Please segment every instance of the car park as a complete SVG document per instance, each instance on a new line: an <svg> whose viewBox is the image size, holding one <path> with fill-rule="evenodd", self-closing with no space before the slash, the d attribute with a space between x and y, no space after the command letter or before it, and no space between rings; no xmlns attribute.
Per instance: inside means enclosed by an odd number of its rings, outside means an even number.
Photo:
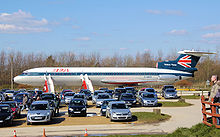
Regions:
<svg viewBox="0 0 220 137"><path fill-rule="evenodd" d="M177 91L173 88L167 88L164 92L164 97L165 99L178 98L177 93Z"/></svg>
<svg viewBox="0 0 220 137"><path fill-rule="evenodd" d="M64 100L65 104L69 104L69 103L74 96L75 94L75 92L66 92L64 95Z"/></svg>
<svg viewBox="0 0 220 137"><path fill-rule="evenodd" d="M7 104L0 104L0 125L12 125L13 121L13 113L9 105Z"/></svg>
<svg viewBox="0 0 220 137"><path fill-rule="evenodd" d="M124 101L125 102L127 106L132 106L132 105L136 104L136 99L134 95L132 94L134 93L122 93L119 99L120 101Z"/></svg>
<svg viewBox="0 0 220 137"><path fill-rule="evenodd" d="M74 116L86 116L87 114L87 110L85 102L83 99L72 99L69 104L68 109L68 113L69 117Z"/></svg>
<svg viewBox="0 0 220 137"><path fill-rule="evenodd" d="M34 123L48 122L52 120L53 113L53 109L50 106L49 102L45 100L41 100L43 101L36 101L32 103L29 110L27 114L27 123L28 125Z"/></svg>
<svg viewBox="0 0 220 137"><path fill-rule="evenodd" d="M87 99L84 93L78 93L76 94L75 94L73 98L76 99L83 99L86 105L87 105Z"/></svg>
<svg viewBox="0 0 220 137"><path fill-rule="evenodd" d="M12 111L13 117L14 118L19 118L20 116L21 110L16 101L8 101L4 102L1 102L1 104L5 104L9 105Z"/></svg>
<svg viewBox="0 0 220 137"><path fill-rule="evenodd" d="M96 102L96 107L101 107L102 104L105 99L111 99L111 96L107 93L100 93L97 95Z"/></svg>
<svg viewBox="0 0 220 137"><path fill-rule="evenodd" d="M81 89L79 93L84 93L86 96L87 100L91 100L92 98L92 94L90 90L86 89Z"/></svg>
<svg viewBox="0 0 220 137"><path fill-rule="evenodd" d="M153 93L148 92L144 92L146 93L141 94L139 100L139 104L142 106L157 106L158 104L157 96Z"/></svg>
<svg viewBox="0 0 220 137"><path fill-rule="evenodd" d="M109 117L111 121L118 120L131 120L132 118L132 114L128 107L125 103L124 101L116 101L114 102L110 102L107 107L106 111L106 115L107 119Z"/></svg>
<svg viewBox="0 0 220 137"><path fill-rule="evenodd" d="M92 103L95 104L96 102L97 95L100 93L104 93L104 91L102 90L95 90L92 96Z"/></svg>
<svg viewBox="0 0 220 137"><path fill-rule="evenodd" d="M106 109L108 105L108 103L112 101L117 101L114 99L105 99L102 104L101 107L100 114L101 116L105 116L106 114Z"/></svg>

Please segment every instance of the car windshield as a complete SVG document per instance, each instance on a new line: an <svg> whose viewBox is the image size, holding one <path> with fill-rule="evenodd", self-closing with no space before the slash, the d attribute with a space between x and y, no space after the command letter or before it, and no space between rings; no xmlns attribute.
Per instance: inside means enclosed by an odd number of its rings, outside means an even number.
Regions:
<svg viewBox="0 0 220 137"><path fill-rule="evenodd" d="M154 98L154 95L152 94L143 94L143 97L146 98Z"/></svg>
<svg viewBox="0 0 220 137"><path fill-rule="evenodd" d="M165 88L174 88L174 86L165 86Z"/></svg>
<svg viewBox="0 0 220 137"><path fill-rule="evenodd" d="M85 98L84 95L75 95L74 98L80 98L84 99Z"/></svg>
<svg viewBox="0 0 220 137"><path fill-rule="evenodd" d="M90 94L91 92L92 91L86 90L81 90L80 93Z"/></svg>
<svg viewBox="0 0 220 137"><path fill-rule="evenodd" d="M74 96L76 94L74 93L66 93L65 96Z"/></svg>
<svg viewBox="0 0 220 137"><path fill-rule="evenodd" d="M109 93L113 93L113 90L107 90L104 92Z"/></svg>
<svg viewBox="0 0 220 137"><path fill-rule="evenodd" d="M49 109L47 104L32 104L30 108L32 110L48 110Z"/></svg>
<svg viewBox="0 0 220 137"><path fill-rule="evenodd" d="M15 103L11 103L3 102L3 104L8 104L11 108L15 108L16 106L16 104Z"/></svg>
<svg viewBox="0 0 220 137"><path fill-rule="evenodd" d="M94 92L94 94L95 96L99 94L100 93L105 93L101 91L97 91L99 92Z"/></svg>
<svg viewBox="0 0 220 137"><path fill-rule="evenodd" d="M136 89L132 88L126 88L127 91L134 91Z"/></svg>
<svg viewBox="0 0 220 137"><path fill-rule="evenodd" d="M108 102L114 101L116 100L105 100L102 104L102 106L106 106L110 103Z"/></svg>
<svg viewBox="0 0 220 137"><path fill-rule="evenodd" d="M10 90L9 90L4 93L14 93L14 91Z"/></svg>
<svg viewBox="0 0 220 137"><path fill-rule="evenodd" d="M15 99L16 100L22 100L23 98L23 94L20 94L16 96Z"/></svg>
<svg viewBox="0 0 220 137"><path fill-rule="evenodd" d="M109 99L110 98L109 95L98 95L98 99Z"/></svg>
<svg viewBox="0 0 220 137"><path fill-rule="evenodd" d="M166 90L166 92L170 92L174 93L176 91L174 90L170 89L172 90Z"/></svg>
<svg viewBox="0 0 220 137"><path fill-rule="evenodd" d="M121 96L123 97L121 98L126 99L131 99L135 97L131 94L125 94Z"/></svg>
<svg viewBox="0 0 220 137"><path fill-rule="evenodd" d="M115 89L115 92L124 93L126 93L126 89Z"/></svg>
<svg viewBox="0 0 220 137"><path fill-rule="evenodd" d="M76 106L80 106L84 105L84 101L82 100L72 100L70 103L70 105Z"/></svg>
<svg viewBox="0 0 220 137"><path fill-rule="evenodd" d="M0 113L3 113L10 112L9 107L5 106L0 106Z"/></svg>
<svg viewBox="0 0 220 137"><path fill-rule="evenodd" d="M112 104L112 109L127 109L127 108L126 104L118 103L120 104Z"/></svg>
<svg viewBox="0 0 220 137"><path fill-rule="evenodd" d="M41 96L42 100L49 100L47 99L52 100L54 99L54 95L52 94L46 94Z"/></svg>
<svg viewBox="0 0 220 137"><path fill-rule="evenodd" d="M144 89L148 92L152 92L152 93L156 91L153 89Z"/></svg>

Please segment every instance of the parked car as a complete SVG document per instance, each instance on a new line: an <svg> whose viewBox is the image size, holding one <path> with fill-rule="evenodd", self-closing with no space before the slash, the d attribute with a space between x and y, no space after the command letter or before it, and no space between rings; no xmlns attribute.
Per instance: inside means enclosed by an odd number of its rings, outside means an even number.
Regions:
<svg viewBox="0 0 220 137"><path fill-rule="evenodd" d="M91 100L92 98L92 94L90 90L86 89L81 89L79 93L84 93L86 96L87 100Z"/></svg>
<svg viewBox="0 0 220 137"><path fill-rule="evenodd" d="M170 89L175 89L173 85L164 85L161 92L162 97L164 97L164 94L165 90L169 88Z"/></svg>
<svg viewBox="0 0 220 137"><path fill-rule="evenodd" d="M72 98L74 97L75 93L76 92L66 92L64 95L64 100L65 104L69 104Z"/></svg>
<svg viewBox="0 0 220 137"><path fill-rule="evenodd" d="M62 90L62 91L60 95L61 100L65 99L64 98L64 94L67 92L74 92L70 89L66 89Z"/></svg>
<svg viewBox="0 0 220 137"><path fill-rule="evenodd" d="M96 102L97 95L100 93L104 93L104 91L102 90L95 90L92 96L92 103L95 104Z"/></svg>
<svg viewBox="0 0 220 137"><path fill-rule="evenodd" d="M134 95L132 94L134 93L122 93L119 99L120 101L124 101L125 102L127 106L132 106L132 105L136 104L136 99Z"/></svg>
<svg viewBox="0 0 220 137"><path fill-rule="evenodd" d="M112 98L113 96L114 90L113 90L107 89L109 90L105 90L105 93L108 93Z"/></svg>
<svg viewBox="0 0 220 137"><path fill-rule="evenodd" d="M87 111L86 105L84 99L72 99L69 104L68 109L68 113L69 117L73 116L77 116L75 115L80 116L86 116L87 114L86 110Z"/></svg>
<svg viewBox="0 0 220 137"><path fill-rule="evenodd" d="M96 102L96 107L101 107L102 104L105 99L111 99L111 96L107 93L100 93L97 95Z"/></svg>
<svg viewBox="0 0 220 137"><path fill-rule="evenodd" d="M0 124L3 125L12 125L13 121L13 116L12 111L9 105L7 104L0 104Z"/></svg>
<svg viewBox="0 0 220 137"><path fill-rule="evenodd" d="M22 105L23 107L23 96L24 94L28 96L29 99L30 97L31 96L27 93L19 93L14 97L14 101L16 101L21 109Z"/></svg>
<svg viewBox="0 0 220 137"><path fill-rule="evenodd" d="M44 93L40 95L40 99L43 100L47 100L49 103L50 107L53 111L52 116L55 116L56 114L56 107L58 106L55 106L57 100L56 99L55 95L52 93Z"/></svg>
<svg viewBox="0 0 220 137"><path fill-rule="evenodd" d="M177 93L177 91L173 88L169 88L165 90L164 93L164 97L165 99L172 98L178 98Z"/></svg>
<svg viewBox="0 0 220 137"><path fill-rule="evenodd" d="M132 118L132 114L128 107L127 106L124 101L118 101L114 102L110 102L107 107L106 114L107 119L109 116L110 118L111 121L118 120L131 120Z"/></svg>
<svg viewBox="0 0 220 137"><path fill-rule="evenodd" d="M133 87L125 87L126 91L126 93L132 93L135 97L136 95L137 90Z"/></svg>
<svg viewBox="0 0 220 137"><path fill-rule="evenodd" d="M104 90L104 91L109 89L104 87L103 88L99 88L99 90Z"/></svg>
<svg viewBox="0 0 220 137"><path fill-rule="evenodd" d="M126 93L126 89L124 88L115 88L115 90L113 96L114 99L119 100L120 96L122 93Z"/></svg>
<svg viewBox="0 0 220 137"><path fill-rule="evenodd" d="M9 105L12 111L13 117L14 118L19 118L20 116L21 110L16 101L8 101L4 102L1 102L1 104L5 104Z"/></svg>
<svg viewBox="0 0 220 137"><path fill-rule="evenodd" d="M0 94L0 102L4 102L5 100L5 98L3 94Z"/></svg>
<svg viewBox="0 0 220 137"><path fill-rule="evenodd" d="M102 104L101 107L100 114L101 116L105 116L106 114L106 109L109 103L109 102L113 101L117 101L114 99L105 99Z"/></svg>
<svg viewBox="0 0 220 137"><path fill-rule="evenodd" d="M139 102L141 106L157 106L158 104L157 96L153 93L147 92L140 95L140 97Z"/></svg>
<svg viewBox="0 0 220 137"><path fill-rule="evenodd" d="M4 93L5 97L8 96L8 99L11 100L13 99L14 93L16 91L12 90L6 90Z"/></svg>
<svg viewBox="0 0 220 137"><path fill-rule="evenodd" d="M155 90L153 89L155 88L143 88L142 92L143 91L145 91L149 93L153 93L157 98L157 94Z"/></svg>
<svg viewBox="0 0 220 137"><path fill-rule="evenodd" d="M75 94L73 98L76 99L83 99L86 105L87 105L87 99L84 93L77 93L79 94Z"/></svg>
<svg viewBox="0 0 220 137"><path fill-rule="evenodd" d="M32 103L29 110L27 114L27 123L28 125L34 123L44 122L48 122L52 120L53 113L53 109L50 106L49 102L45 100L41 100L43 101L36 101Z"/></svg>

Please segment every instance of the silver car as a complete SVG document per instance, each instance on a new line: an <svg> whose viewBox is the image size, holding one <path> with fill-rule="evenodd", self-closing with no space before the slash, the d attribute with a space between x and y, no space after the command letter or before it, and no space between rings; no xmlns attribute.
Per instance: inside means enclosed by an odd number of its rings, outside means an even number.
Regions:
<svg viewBox="0 0 220 137"><path fill-rule="evenodd" d="M141 105L142 106L157 106L158 104L157 96L153 93L145 92L147 93L143 93L140 95L139 102Z"/></svg>
<svg viewBox="0 0 220 137"><path fill-rule="evenodd" d="M104 100L109 99L111 99L111 96L107 93L100 93L97 95L96 102L96 107L101 107L102 104Z"/></svg>
<svg viewBox="0 0 220 137"><path fill-rule="evenodd" d="M28 125L34 123L44 122L48 122L51 121L53 113L53 110L52 110L48 101L36 101L31 104L30 109L27 114L27 123Z"/></svg>
<svg viewBox="0 0 220 137"><path fill-rule="evenodd" d="M107 107L106 111L106 115L107 119L109 116L111 121L118 120L131 120L132 118L132 114L130 110L127 106L124 101L117 101L113 102L110 102Z"/></svg>
<svg viewBox="0 0 220 137"><path fill-rule="evenodd" d="M64 94L64 98L65 104L69 104L72 98L74 97L75 93L73 92L67 92Z"/></svg>
<svg viewBox="0 0 220 137"><path fill-rule="evenodd" d="M103 90L98 90L94 91L94 92L92 96L92 103L95 104L96 103L97 95L101 93L105 93L104 92Z"/></svg>

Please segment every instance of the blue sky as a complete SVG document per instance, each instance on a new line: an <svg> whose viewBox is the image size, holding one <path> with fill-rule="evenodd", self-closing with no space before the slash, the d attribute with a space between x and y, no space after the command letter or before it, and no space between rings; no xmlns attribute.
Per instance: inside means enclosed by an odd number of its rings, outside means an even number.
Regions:
<svg viewBox="0 0 220 137"><path fill-rule="evenodd" d="M62 52L72 51L76 53L84 53L89 54L94 52L99 53L103 56L113 56L114 54L127 55L134 55L138 52L142 53L146 51L152 52L156 55L158 50L161 50L165 55L174 50L190 49L216 51L217 48L220 48L220 20L219 16L220 12L220 1L215 0L209 1L194 0L194 1L187 0L183 1L165 0L76 0L39 0L35 1L25 0L1 0L0 9L0 50L10 51L11 50L27 53L33 52L38 53L42 52L48 54L52 54Z"/></svg>

